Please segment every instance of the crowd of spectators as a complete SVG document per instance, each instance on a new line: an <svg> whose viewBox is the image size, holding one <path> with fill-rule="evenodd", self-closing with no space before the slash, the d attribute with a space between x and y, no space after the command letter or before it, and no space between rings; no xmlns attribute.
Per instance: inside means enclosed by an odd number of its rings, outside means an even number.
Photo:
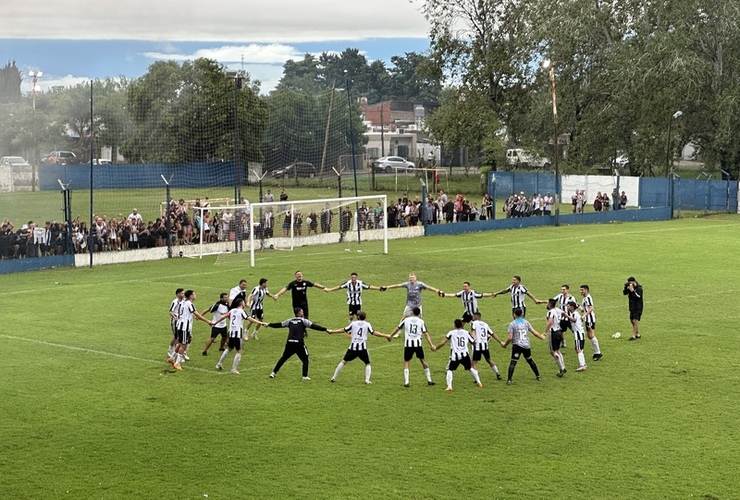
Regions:
<svg viewBox="0 0 740 500"><path fill-rule="evenodd" d="M523 191L519 195L513 194L504 202L503 211L507 218L523 217L551 215L553 206L555 201L551 193L547 192L544 196L540 193L527 197Z"/></svg>

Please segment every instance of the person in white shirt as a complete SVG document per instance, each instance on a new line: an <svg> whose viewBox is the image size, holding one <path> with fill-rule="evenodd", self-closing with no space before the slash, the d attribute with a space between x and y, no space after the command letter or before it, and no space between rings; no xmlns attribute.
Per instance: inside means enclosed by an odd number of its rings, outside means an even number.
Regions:
<svg viewBox="0 0 740 500"><path fill-rule="evenodd" d="M468 350L468 344L474 342L474 340L467 331L462 329L463 323L461 319L455 319L454 322L455 329L448 332L443 340L433 348L437 350L449 342L450 344L450 357L446 369L446 378L447 386L445 391L452 391L453 373L461 364L465 370L470 372L479 388L483 388L477 369L471 367L471 361Z"/></svg>
<svg viewBox="0 0 740 500"><path fill-rule="evenodd" d="M390 335L395 338L402 327L405 333L404 346L404 387L409 388L409 364L414 355L420 360L429 386L435 385L431 377L431 372L427 363L422 343L422 337L425 337L433 352L435 348L424 322L420 317L421 312L419 307L413 307L410 316L402 319L400 323L393 331Z"/></svg>
<svg viewBox="0 0 740 500"><path fill-rule="evenodd" d="M130 213L127 219L130 221L134 220L138 222L143 222L143 218L142 218L141 214L138 213L138 209L137 208L133 208L131 215Z"/></svg>
<svg viewBox="0 0 740 500"><path fill-rule="evenodd" d="M231 350L236 350L235 358L232 364L231 374L239 374L238 367L242 358L243 344L243 327L245 320L251 323L259 323L266 326L266 323L261 323L248 315L244 309L245 303L243 299L237 298L232 304L232 309L231 309L213 322L218 323L229 317L229 336L228 345L220 357L216 367L219 371L223 369L223 363Z"/></svg>
<svg viewBox="0 0 740 500"><path fill-rule="evenodd" d="M389 343L393 340L390 335L375 331L370 323L365 320L367 316L365 311L359 311L357 315L357 320L352 322L344 328L327 330L328 334L342 333L347 332L350 338L350 345L343 358L337 366L330 382L334 382L345 365L354 359L358 358L365 363L365 383L370 385L371 367L370 359L366 344L368 335L378 336L387 339Z"/></svg>

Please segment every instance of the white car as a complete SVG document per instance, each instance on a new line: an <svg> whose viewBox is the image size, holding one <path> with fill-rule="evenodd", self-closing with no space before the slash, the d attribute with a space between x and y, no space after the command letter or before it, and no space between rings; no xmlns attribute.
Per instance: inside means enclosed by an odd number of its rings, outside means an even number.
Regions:
<svg viewBox="0 0 740 500"><path fill-rule="evenodd" d="M508 149L506 155L506 164L510 167L540 168L549 169L551 164L548 158L534 154L526 150L518 148L513 149Z"/></svg>
<svg viewBox="0 0 740 500"><path fill-rule="evenodd" d="M407 170L415 168L415 164L401 157L395 156L388 156L379 158L373 162L373 167L376 172L381 172L390 173L395 170Z"/></svg>
<svg viewBox="0 0 740 500"><path fill-rule="evenodd" d="M29 166L28 162L23 158L19 156L7 156L0 158L0 165L9 166Z"/></svg>

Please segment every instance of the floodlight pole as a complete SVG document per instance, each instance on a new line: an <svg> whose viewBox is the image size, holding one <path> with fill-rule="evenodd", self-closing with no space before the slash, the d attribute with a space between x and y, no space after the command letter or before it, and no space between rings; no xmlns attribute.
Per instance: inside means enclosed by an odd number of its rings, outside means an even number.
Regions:
<svg viewBox="0 0 740 500"><path fill-rule="evenodd" d="M238 109L239 111L238 102L239 92L242 87L242 77L238 74L234 76L234 148L235 178L235 205L240 204L240 196L241 174L239 152L239 128Z"/></svg>
<svg viewBox="0 0 740 500"><path fill-rule="evenodd" d="M88 239L89 263L91 269L93 266L94 243L92 233L94 221L94 181L93 170L92 145L91 147L90 169L89 173L90 181L90 224L88 229L89 235ZM94 119L93 108L93 83L91 79L90 84L90 122L92 125Z"/></svg>

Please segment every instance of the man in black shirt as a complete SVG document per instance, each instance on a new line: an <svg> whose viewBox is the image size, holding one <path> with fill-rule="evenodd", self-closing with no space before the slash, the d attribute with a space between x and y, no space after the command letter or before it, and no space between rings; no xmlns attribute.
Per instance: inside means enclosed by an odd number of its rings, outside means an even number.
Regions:
<svg viewBox="0 0 740 500"><path fill-rule="evenodd" d="M290 289L292 297L292 306L294 309L299 308L303 310L303 316L307 319L309 318L309 314L307 296L307 289L310 287L316 287L324 290L326 287L318 283L316 283L303 279L302 271L298 271L294 274L296 279L291 282L280 290L276 295L279 297Z"/></svg>
<svg viewBox="0 0 740 500"><path fill-rule="evenodd" d="M629 277L627 282L624 284L623 294L628 296L629 304L630 318L633 328L633 333L629 340L632 341L642 338L639 329L639 323L643 309L643 287L638 283L634 277Z"/></svg>
<svg viewBox="0 0 740 500"><path fill-rule="evenodd" d="M274 378L284 363L295 354L302 362L302 380L306 381L311 380L308 376L309 362L309 354L304 342L304 339L307 335L306 329L309 328L320 331L327 331L327 328L313 323L304 317L302 308L294 308L295 316L282 322L267 323L267 327L274 328L288 327L288 336L284 351L270 375L270 378Z"/></svg>

